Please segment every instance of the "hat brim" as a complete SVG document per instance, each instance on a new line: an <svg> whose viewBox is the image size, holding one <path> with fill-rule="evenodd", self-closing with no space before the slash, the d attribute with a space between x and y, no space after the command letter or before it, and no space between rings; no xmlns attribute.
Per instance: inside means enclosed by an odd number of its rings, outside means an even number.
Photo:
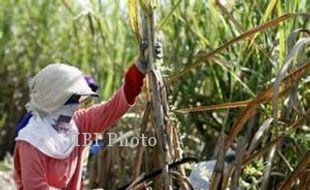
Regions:
<svg viewBox="0 0 310 190"><path fill-rule="evenodd" d="M90 88L87 83L83 76L80 76L82 77L78 78L70 88L70 93L71 91L73 95L74 94L82 96L87 96L98 97L99 95Z"/></svg>

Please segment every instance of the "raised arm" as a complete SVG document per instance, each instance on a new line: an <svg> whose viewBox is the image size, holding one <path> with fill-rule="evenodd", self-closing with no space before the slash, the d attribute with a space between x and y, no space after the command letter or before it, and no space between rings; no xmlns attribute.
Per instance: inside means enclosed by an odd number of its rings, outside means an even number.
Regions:
<svg viewBox="0 0 310 190"><path fill-rule="evenodd" d="M134 103L136 98L141 91L143 84L143 80L145 76L143 73L138 70L135 64L133 64L126 73L125 78L125 82L113 97L106 103L98 104L91 107L87 109L80 110L75 113L74 119L79 128L81 133L89 133L93 134L102 132L116 122L123 114L127 112L128 108Z"/></svg>
<svg viewBox="0 0 310 190"><path fill-rule="evenodd" d="M147 67L146 62L144 59L144 55L140 54L137 62L130 67L126 73L124 85L120 88L117 92L107 103L95 105L87 109L78 111L75 114L74 119L81 133L91 133L93 138L96 133L100 133L111 126L114 123L127 111L130 105L134 104L136 98L141 91L143 84L143 80L147 71ZM162 44L156 41L155 48L155 58L160 59L163 57ZM145 44L140 46L140 52L144 52L146 47Z"/></svg>

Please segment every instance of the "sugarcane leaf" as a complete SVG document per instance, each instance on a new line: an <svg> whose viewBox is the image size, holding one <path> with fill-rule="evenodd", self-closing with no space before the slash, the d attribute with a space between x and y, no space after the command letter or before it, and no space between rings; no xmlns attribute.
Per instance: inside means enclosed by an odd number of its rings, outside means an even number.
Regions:
<svg viewBox="0 0 310 190"><path fill-rule="evenodd" d="M259 140L262 136L265 131L268 130L271 125L271 124L274 119L272 118L268 118L270 119L265 120L261 126L260 126L258 130L255 134L248 149L248 151L249 153L253 151L256 147L259 141Z"/></svg>
<svg viewBox="0 0 310 190"><path fill-rule="evenodd" d="M141 42L141 35L139 25L138 10L138 0L128 0L128 10L129 18L131 26L133 32L136 37L138 44L142 43Z"/></svg>
<svg viewBox="0 0 310 190"><path fill-rule="evenodd" d="M306 13L288 13L283 15L266 22L254 28L247 31L217 48L213 50L208 53L201 54L197 57L193 63L189 63L180 71L174 74L173 75L167 82L167 84L171 84L178 80L178 79L182 77L188 72L202 63L206 62L210 58L226 49L230 46L247 38L253 35L258 32L274 27L287 20L293 18L297 16L308 17L310 16L310 14Z"/></svg>
<svg viewBox="0 0 310 190"><path fill-rule="evenodd" d="M228 148L232 143L236 137L243 128L246 123L252 116L255 112L257 108L260 104L269 102L272 99L274 91L273 89L273 85L272 85L267 88L267 89L263 91L251 102L248 105L240 114L233 126L229 131L228 136L227 134L227 139L225 148L228 149ZM304 64L298 68L293 71L281 81L280 91L278 92L279 96L285 95L288 91L290 89L291 89L295 82L296 82L302 78L310 69L310 60L309 60Z"/></svg>
<svg viewBox="0 0 310 190"><path fill-rule="evenodd" d="M283 67L279 73L274 83L273 88L274 91L272 99L273 109L273 117L277 119L278 109L278 96L281 82L288 70L296 54L297 54L301 51L303 47L309 43L310 43L310 38L303 38L299 40L293 48L293 49L289 51L288 55L287 55L285 63Z"/></svg>

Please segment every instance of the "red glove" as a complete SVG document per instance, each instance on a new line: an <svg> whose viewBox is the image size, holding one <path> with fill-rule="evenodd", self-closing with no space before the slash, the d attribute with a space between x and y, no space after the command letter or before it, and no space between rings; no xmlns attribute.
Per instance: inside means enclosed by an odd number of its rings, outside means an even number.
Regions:
<svg viewBox="0 0 310 190"><path fill-rule="evenodd" d="M131 105L135 102L135 98L139 95L142 89L143 85L143 80L145 76L145 74L144 74L138 70L136 64L133 64L128 70L125 75L125 79L124 92L128 103Z"/></svg>

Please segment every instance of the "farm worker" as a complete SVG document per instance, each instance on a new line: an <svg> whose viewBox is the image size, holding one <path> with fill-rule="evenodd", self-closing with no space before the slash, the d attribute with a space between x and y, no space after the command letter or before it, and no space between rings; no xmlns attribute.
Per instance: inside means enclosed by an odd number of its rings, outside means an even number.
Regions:
<svg viewBox="0 0 310 190"><path fill-rule="evenodd" d="M90 146L84 147L84 151L83 155L84 159L82 162L83 169L82 170L82 180L86 173L86 168L88 161L89 155L93 155L96 154L102 150L104 146L102 140L98 139L97 139L90 144ZM27 126L28 123L32 116L31 112L27 112L16 126L16 134L18 134L20 130ZM98 88L98 86L95 80L89 75L85 75L84 78L88 85L91 89L93 92L97 92ZM80 106L79 104L79 108L87 108L94 104L95 103L94 99L90 98L86 99L88 100L83 101L83 102Z"/></svg>
<svg viewBox="0 0 310 190"><path fill-rule="evenodd" d="M16 144L14 152L14 179L18 190L54 190L58 189L75 190L85 189L81 186L82 163L83 158L82 154L84 147L87 143L84 134L90 134L93 139L97 133L101 133L110 127L127 111L130 106L134 104L136 98L141 91L146 71L145 61L140 56L137 62L130 67L125 75L124 83L116 93L107 103L94 105L86 109L81 109L77 110L78 107L86 97L97 96L90 88L85 80L81 71L75 67L64 64L50 64L39 72L29 83L30 91L30 100L26 105L28 112L31 112L32 116L25 127L20 130L16 139ZM162 47L159 43L156 47L156 58L162 58Z"/></svg>

